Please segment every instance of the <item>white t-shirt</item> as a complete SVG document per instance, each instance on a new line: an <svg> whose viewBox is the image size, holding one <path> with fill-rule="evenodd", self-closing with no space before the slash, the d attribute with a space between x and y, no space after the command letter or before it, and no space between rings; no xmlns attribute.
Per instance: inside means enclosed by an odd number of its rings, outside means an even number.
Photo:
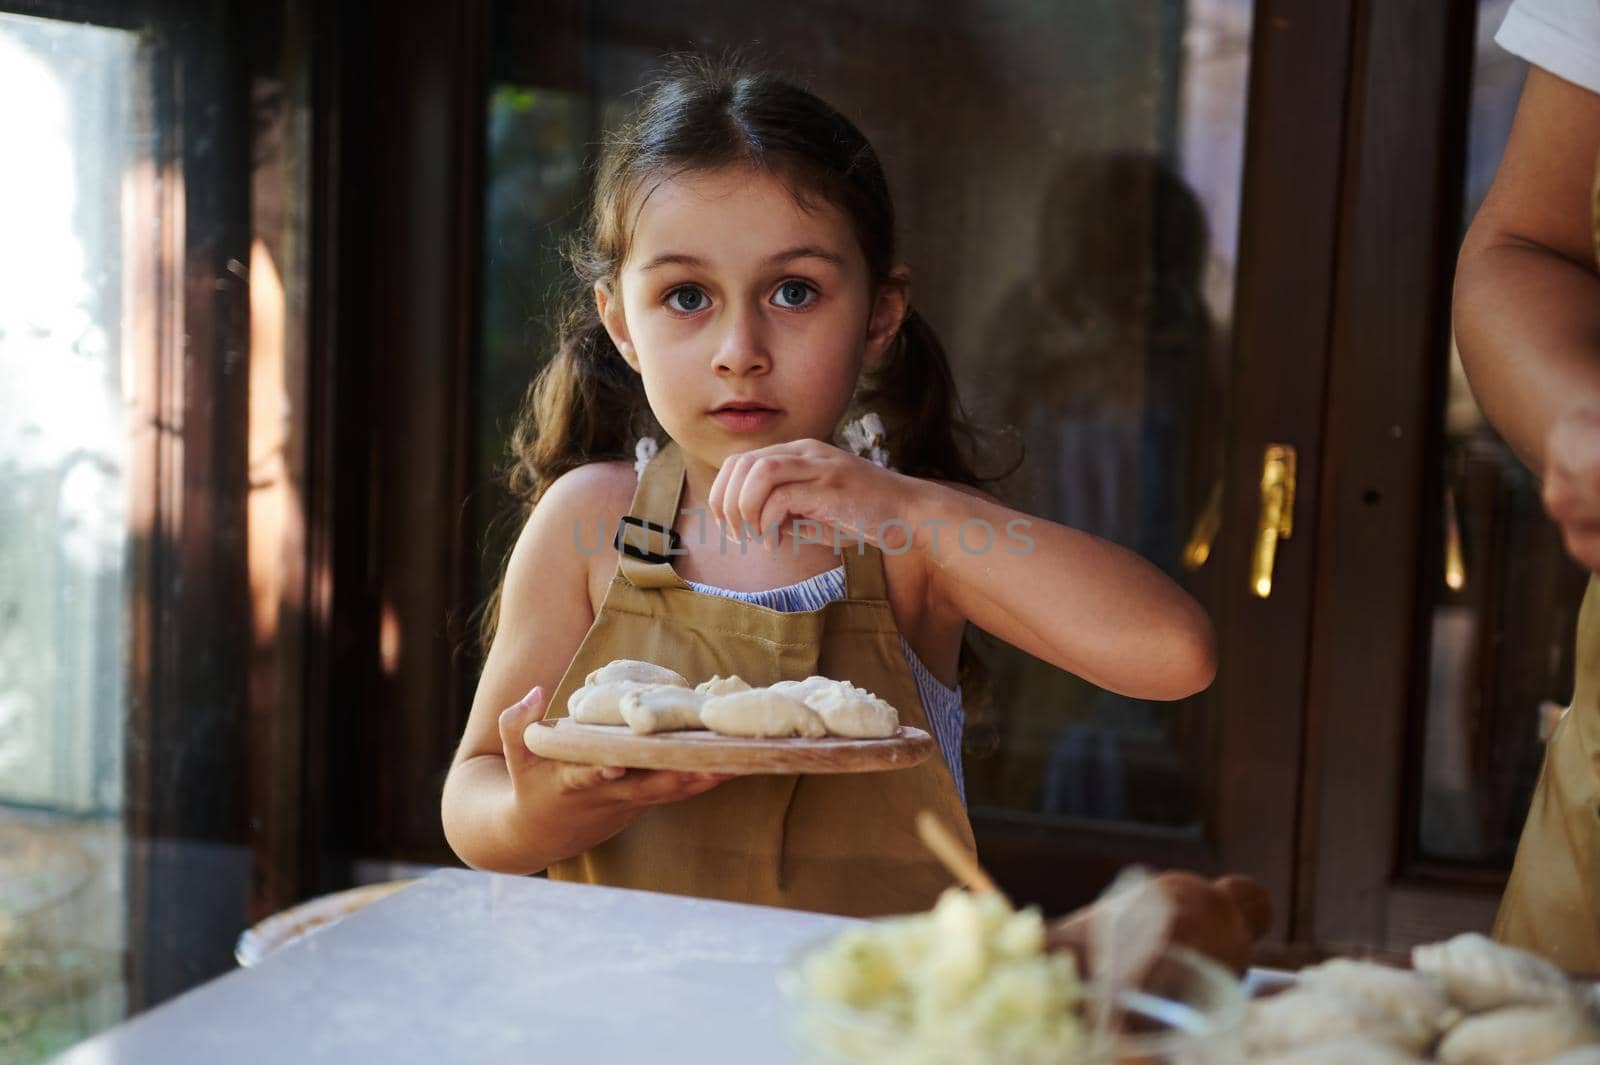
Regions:
<svg viewBox="0 0 1600 1065"><path fill-rule="evenodd" d="M1495 38L1497 43L1511 53L1563 79L1600 94L1600 0L1516 0L1508 12Z"/></svg>

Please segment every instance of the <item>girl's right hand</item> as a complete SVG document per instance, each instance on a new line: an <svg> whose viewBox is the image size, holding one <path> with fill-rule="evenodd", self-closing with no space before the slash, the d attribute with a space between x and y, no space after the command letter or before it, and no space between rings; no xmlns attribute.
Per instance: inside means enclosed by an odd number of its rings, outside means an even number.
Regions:
<svg viewBox="0 0 1600 1065"><path fill-rule="evenodd" d="M535 687L522 700L503 711L499 718L500 737L518 809L544 808L552 801L568 803L623 819L612 835L650 806L680 801L704 793L736 775L638 769L570 763L544 758L529 750L523 738L527 727L543 719L549 708L543 687Z"/></svg>

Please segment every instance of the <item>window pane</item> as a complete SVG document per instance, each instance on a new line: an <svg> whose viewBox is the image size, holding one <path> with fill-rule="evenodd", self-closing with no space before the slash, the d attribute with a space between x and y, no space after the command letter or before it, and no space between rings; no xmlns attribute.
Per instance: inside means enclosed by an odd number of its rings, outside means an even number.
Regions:
<svg viewBox="0 0 1600 1065"><path fill-rule="evenodd" d="M120 1018L124 1008L121 978L124 943L122 795L125 711L124 618L128 549L125 490L129 445L121 331L123 290L121 195L133 124L128 109L136 38L128 32L0 15L0 145L10 163L0 171L0 372L0 637L0 1059L35 1061Z"/></svg>

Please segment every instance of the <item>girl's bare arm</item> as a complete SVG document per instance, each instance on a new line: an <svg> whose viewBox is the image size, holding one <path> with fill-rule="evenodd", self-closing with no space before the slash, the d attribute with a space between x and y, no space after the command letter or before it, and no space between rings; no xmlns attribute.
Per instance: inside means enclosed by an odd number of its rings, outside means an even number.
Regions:
<svg viewBox="0 0 1600 1065"><path fill-rule="evenodd" d="M580 853L618 833L652 804L681 800L707 790L726 777L574 765L542 759L528 751L522 741L523 730L540 717L594 619L588 588L589 560L579 550L574 528L591 544L597 521L611 529L620 510L603 502L621 497L624 509L632 486L632 471L596 463L570 472L550 486L521 533L510 560L502 595L499 626L477 688L464 734L445 783L441 811L446 838L459 857L471 867L509 873L535 873L556 860Z"/></svg>
<svg viewBox="0 0 1600 1065"><path fill-rule="evenodd" d="M1454 289L1454 323L1463 364L1477 399L1492 424L1537 475L1545 476L1550 431L1561 418L1582 408L1600 405L1600 282L1589 224L1591 191L1600 150L1600 97L1535 67L1530 69L1509 141L1494 182L1462 245Z"/></svg>
<svg viewBox="0 0 1600 1065"><path fill-rule="evenodd" d="M1078 530L1016 511L971 488L921 480L913 506L914 548L923 552L929 564L929 610L956 614L1008 643L1108 690L1139 698L1174 700L1205 689L1217 670L1214 629L1200 605L1162 572L1135 553ZM980 551L992 530L993 542L987 551Z"/></svg>

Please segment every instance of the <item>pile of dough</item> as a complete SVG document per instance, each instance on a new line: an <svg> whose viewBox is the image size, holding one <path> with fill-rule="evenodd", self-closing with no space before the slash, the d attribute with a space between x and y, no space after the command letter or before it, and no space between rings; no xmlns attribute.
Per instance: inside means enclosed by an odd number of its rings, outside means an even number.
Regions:
<svg viewBox="0 0 1600 1065"><path fill-rule="evenodd" d="M1410 1055L1421 1054L1431 1042L1437 1030L1384 1009L1365 998L1350 997L1325 988L1300 987L1251 1003L1246 1020L1246 1042L1252 1058L1298 1050L1357 1034Z"/></svg>
<svg viewBox="0 0 1600 1065"><path fill-rule="evenodd" d="M1514 1006L1495 1010L1467 1019L1450 1031L1439 1045L1437 1059L1447 1065L1499 1065L1506 1062L1543 1063L1563 1052L1600 1043L1600 1029L1587 1011L1572 1002L1560 1005Z"/></svg>
<svg viewBox="0 0 1600 1065"><path fill-rule="evenodd" d="M752 686L741 678L737 676L724 677L719 674L695 686L695 691L713 696L751 690Z"/></svg>
<svg viewBox="0 0 1600 1065"><path fill-rule="evenodd" d="M1252 1060L1284 1065L1341 1065L1345 1062L1383 1063L1434 1060L1451 1065L1600 1065L1600 1022L1595 1001L1546 958L1494 942L1475 932L1441 943L1416 947L1409 972L1369 962L1340 959L1302 970L1294 989L1250 1004L1244 1035Z"/></svg>
<svg viewBox="0 0 1600 1065"><path fill-rule="evenodd" d="M1433 974L1404 970L1371 962L1346 959L1334 959L1301 971L1298 975L1299 986L1315 991L1324 991L1358 1001L1368 1011L1381 1016L1404 1031L1415 1035L1419 1046L1427 1046L1461 1019L1462 1013L1447 997L1442 981Z"/></svg>
<svg viewBox="0 0 1600 1065"><path fill-rule="evenodd" d="M1467 1011L1476 1012L1514 1005L1555 1004L1571 999L1573 991L1564 973L1548 959L1497 943L1479 933L1464 933L1445 942L1413 948L1412 966L1420 972L1436 974L1442 981L1451 998Z"/></svg>
<svg viewBox="0 0 1600 1065"><path fill-rule="evenodd" d="M767 687L709 697L701 709L701 719L707 728L724 735L758 738L797 736L815 738L827 736L828 730L821 717L803 702Z"/></svg>
<svg viewBox="0 0 1600 1065"><path fill-rule="evenodd" d="M808 697L816 693L828 690L841 683L820 675L813 675L801 681L780 681L768 686L771 690L805 702Z"/></svg>
<svg viewBox="0 0 1600 1065"><path fill-rule="evenodd" d="M740 736L827 735L857 739L887 738L895 735L899 725L898 714L894 707L874 694L847 681L813 675L801 680L779 681L763 689L747 689L752 693L765 692L784 701L771 703L753 698L719 708L716 714L703 718L712 730ZM728 684L745 682L735 678L714 678L701 687L719 682ZM811 711L810 715L802 714L788 703L796 703ZM791 729L795 731L763 731L767 729ZM823 731L817 732L818 721Z"/></svg>
<svg viewBox="0 0 1600 1065"><path fill-rule="evenodd" d="M575 722L597 725L623 725L627 723L621 712L621 704L624 697L630 693L651 690L660 686L629 680L617 680L591 685L587 684L573 692L568 701L568 714Z"/></svg>
<svg viewBox="0 0 1600 1065"><path fill-rule="evenodd" d="M701 707L711 697L704 692L671 685L637 688L624 694L620 701L620 715L632 732L645 734L658 732L702 729Z"/></svg>
<svg viewBox="0 0 1600 1065"><path fill-rule="evenodd" d="M645 661L626 659L617 659L590 673L585 680L585 686L596 686L610 682L627 681L649 684L689 687L688 681L680 674L669 668Z"/></svg>
<svg viewBox="0 0 1600 1065"><path fill-rule="evenodd" d="M627 694L665 687L688 690L688 681L674 670L648 662L629 659L619 659L589 673L584 683L568 697L567 711L572 720L585 724L621 726L627 724L622 711L622 700Z"/></svg>
<svg viewBox="0 0 1600 1065"><path fill-rule="evenodd" d="M870 692L844 681L836 681L825 687L819 688L804 697L804 702L822 718L829 734L852 738L882 738L894 736L898 727L898 714L894 707Z"/></svg>
<svg viewBox="0 0 1600 1065"><path fill-rule="evenodd" d="M576 723L628 727L637 733L708 729L724 735L755 738L836 736L855 739L885 738L895 736L900 722L894 707L871 692L846 681L815 675L756 688L738 676L713 676L692 687L684 676L667 667L641 660L619 659L589 673L584 684L569 696L567 712Z"/></svg>

